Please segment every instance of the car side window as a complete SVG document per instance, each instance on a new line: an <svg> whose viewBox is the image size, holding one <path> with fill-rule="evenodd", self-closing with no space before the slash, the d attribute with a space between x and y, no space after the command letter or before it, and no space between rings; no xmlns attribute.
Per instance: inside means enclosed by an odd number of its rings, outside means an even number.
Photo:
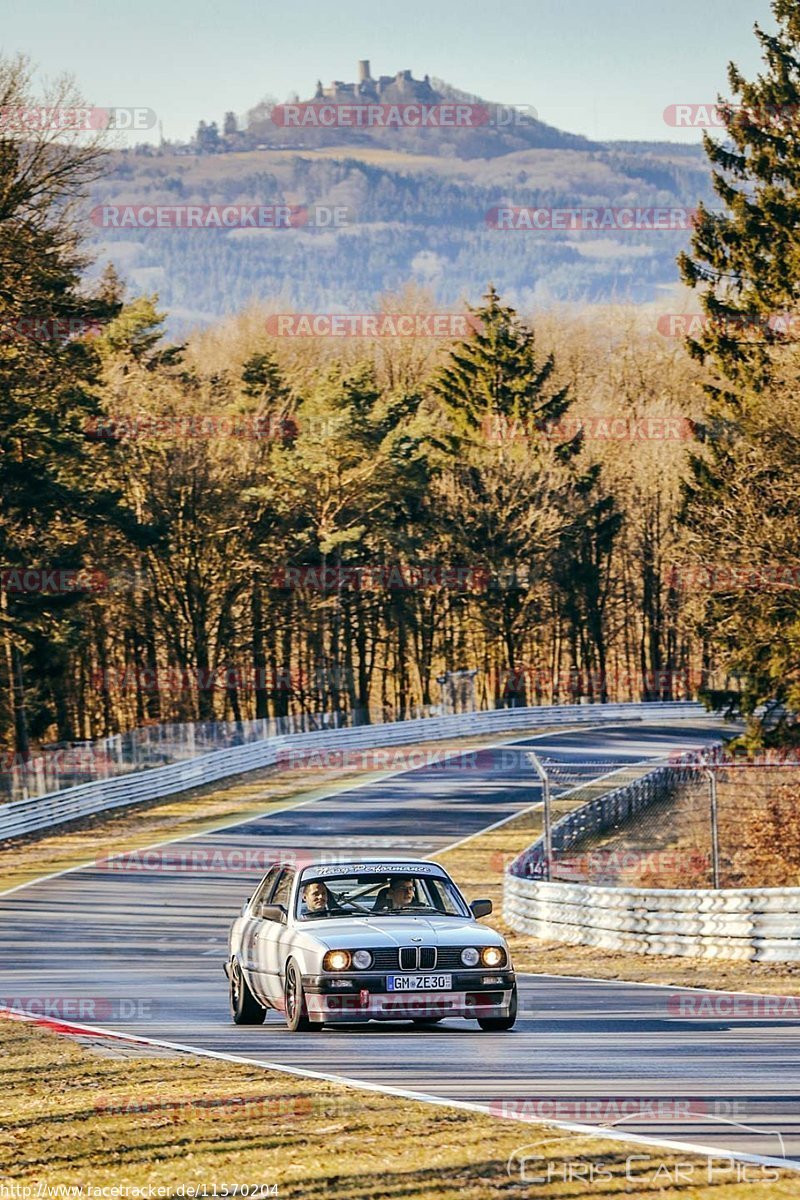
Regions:
<svg viewBox="0 0 800 1200"><path fill-rule="evenodd" d="M254 915L260 916L264 904L268 902L269 897L280 871L280 866L274 866L269 871L264 880L255 893L251 905L251 910Z"/></svg>
<svg viewBox="0 0 800 1200"><path fill-rule="evenodd" d="M271 904L281 905L288 910L289 899L294 878L295 872L291 869L284 869L282 874L271 899Z"/></svg>

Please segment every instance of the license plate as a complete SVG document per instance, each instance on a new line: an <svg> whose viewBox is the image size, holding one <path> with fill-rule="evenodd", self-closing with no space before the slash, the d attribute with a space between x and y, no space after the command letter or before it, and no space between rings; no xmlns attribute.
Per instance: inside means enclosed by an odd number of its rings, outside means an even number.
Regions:
<svg viewBox="0 0 800 1200"><path fill-rule="evenodd" d="M442 990L452 990L452 975L437 974L435 975L388 975L387 980L387 991Z"/></svg>

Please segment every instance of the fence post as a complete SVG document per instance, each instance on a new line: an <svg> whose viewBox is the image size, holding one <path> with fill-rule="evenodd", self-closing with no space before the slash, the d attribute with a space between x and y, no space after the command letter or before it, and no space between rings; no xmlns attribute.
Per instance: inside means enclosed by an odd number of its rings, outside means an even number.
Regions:
<svg viewBox="0 0 800 1200"><path fill-rule="evenodd" d="M552 847L552 826L551 803L550 781L546 771L543 767L535 753L531 752L527 756L535 769L542 786L543 808L543 837L544 859L544 878L549 881L551 877Z"/></svg>
<svg viewBox="0 0 800 1200"><path fill-rule="evenodd" d="M719 891L720 881L719 838L718 819L717 784L716 776L713 768L707 768L706 775L709 782L709 790L712 860L713 888Z"/></svg>

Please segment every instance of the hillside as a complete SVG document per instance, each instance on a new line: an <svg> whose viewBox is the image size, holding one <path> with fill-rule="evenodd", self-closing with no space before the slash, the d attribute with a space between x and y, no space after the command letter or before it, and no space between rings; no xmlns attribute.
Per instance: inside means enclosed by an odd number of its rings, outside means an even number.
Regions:
<svg viewBox="0 0 800 1200"><path fill-rule="evenodd" d="M490 211L501 205L547 208L694 207L700 198L713 205L707 164L700 147L663 143L593 144L530 119L510 132L501 129L415 130L312 130L319 146L278 146L279 125L270 124L270 146L256 140L266 133L259 107L250 112L248 134L231 134L219 143L225 152L200 153L196 146L118 152L111 160L109 174L96 186L91 205L288 204L342 206L347 221L338 228L128 229L91 228L100 266L111 259L134 292L158 291L174 334L263 300L280 309L370 311L380 295L413 280L428 287L442 306L475 299L490 278L508 299L526 309L554 301L651 300L676 280L675 255L688 241L687 230L509 231L491 227ZM459 99L467 94L436 88L433 97Z"/></svg>

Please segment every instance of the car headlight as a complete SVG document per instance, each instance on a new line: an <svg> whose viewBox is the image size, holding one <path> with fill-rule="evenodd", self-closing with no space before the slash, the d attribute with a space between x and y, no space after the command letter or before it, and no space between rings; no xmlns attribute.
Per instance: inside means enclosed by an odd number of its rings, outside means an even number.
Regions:
<svg viewBox="0 0 800 1200"><path fill-rule="evenodd" d="M351 955L349 951L343 950L330 950L325 955L323 959L323 969L327 971L339 971L346 970L351 964Z"/></svg>
<svg viewBox="0 0 800 1200"><path fill-rule="evenodd" d="M504 965L506 961L506 952L502 947L494 946L489 946L482 949L480 957L483 965L487 967L498 967Z"/></svg>
<svg viewBox="0 0 800 1200"><path fill-rule="evenodd" d="M373 958L371 953L368 950L360 949L353 954L352 959L353 965L359 969L368 969L372 964Z"/></svg>
<svg viewBox="0 0 800 1200"><path fill-rule="evenodd" d="M463 950L461 954L461 960L464 965L468 967L473 967L477 965L480 959L479 953L477 949L469 947Z"/></svg>

